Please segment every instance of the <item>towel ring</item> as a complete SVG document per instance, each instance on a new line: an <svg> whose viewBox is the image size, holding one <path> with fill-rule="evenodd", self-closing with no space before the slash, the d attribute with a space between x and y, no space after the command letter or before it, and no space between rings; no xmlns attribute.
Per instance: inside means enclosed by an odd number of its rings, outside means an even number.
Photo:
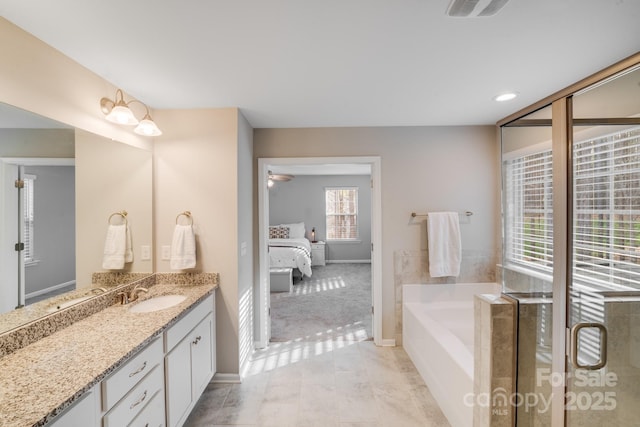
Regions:
<svg viewBox="0 0 640 427"><path fill-rule="evenodd" d="M108 219L108 223L111 224L111 219L115 216L121 216L125 224L127 223L127 215L128 215L127 211L123 210L124 211L116 212L111 214Z"/></svg>
<svg viewBox="0 0 640 427"><path fill-rule="evenodd" d="M176 216L176 224L178 224L178 221L181 216L185 216L186 217L190 220L190 224L188 225L193 225L193 220L192 215L190 211L184 211Z"/></svg>

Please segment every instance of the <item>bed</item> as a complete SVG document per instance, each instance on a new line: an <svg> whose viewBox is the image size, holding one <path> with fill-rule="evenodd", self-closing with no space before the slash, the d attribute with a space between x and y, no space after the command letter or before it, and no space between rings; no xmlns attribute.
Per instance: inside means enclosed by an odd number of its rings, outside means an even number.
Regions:
<svg viewBox="0 0 640 427"><path fill-rule="evenodd" d="M270 268L291 268L298 269L303 277L312 275L311 260L310 242L304 235L304 223L296 223L294 224L284 224L269 227L269 239L268 243L269 247Z"/></svg>

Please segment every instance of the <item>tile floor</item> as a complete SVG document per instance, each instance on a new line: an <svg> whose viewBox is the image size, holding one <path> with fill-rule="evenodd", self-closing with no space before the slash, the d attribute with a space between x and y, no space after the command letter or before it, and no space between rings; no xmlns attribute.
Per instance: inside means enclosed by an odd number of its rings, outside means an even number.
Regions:
<svg viewBox="0 0 640 427"><path fill-rule="evenodd" d="M450 426L416 369L402 347L376 347L372 341L326 341L322 342L284 342L272 343L269 348L255 352L248 373L241 384L210 384L186 422L187 427L208 427L229 425L295 427L442 427Z"/></svg>

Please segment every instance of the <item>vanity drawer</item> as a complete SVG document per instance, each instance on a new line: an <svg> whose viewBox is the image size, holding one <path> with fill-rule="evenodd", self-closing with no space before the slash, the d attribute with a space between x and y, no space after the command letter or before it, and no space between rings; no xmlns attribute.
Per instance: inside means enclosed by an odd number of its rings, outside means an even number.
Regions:
<svg viewBox="0 0 640 427"><path fill-rule="evenodd" d="M163 360L162 340L158 338L139 352L108 378L102 382L103 411L107 411L113 406L130 390L141 380L155 367L161 364Z"/></svg>
<svg viewBox="0 0 640 427"><path fill-rule="evenodd" d="M214 307L214 295L210 295L196 306L187 314L168 330L165 333L165 352L169 353L173 347L179 343L205 316L213 311Z"/></svg>
<svg viewBox="0 0 640 427"><path fill-rule="evenodd" d="M157 393L164 394L164 389L163 385L164 381L163 370L161 367L156 367L150 372L119 402L103 417L103 427L118 427L127 426L147 405Z"/></svg>
<svg viewBox="0 0 640 427"><path fill-rule="evenodd" d="M151 400L127 427L165 427L165 414L164 395L161 390L155 394Z"/></svg>

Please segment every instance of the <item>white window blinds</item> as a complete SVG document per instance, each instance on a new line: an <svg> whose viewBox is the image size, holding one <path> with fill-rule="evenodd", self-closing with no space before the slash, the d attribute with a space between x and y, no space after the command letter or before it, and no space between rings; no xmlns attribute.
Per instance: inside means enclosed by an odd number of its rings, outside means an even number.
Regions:
<svg viewBox="0 0 640 427"><path fill-rule="evenodd" d="M635 128L573 143L573 275L576 282L594 289L610 289L623 290L640 289L640 128ZM504 160L505 244L505 262L539 271L551 271L553 258L552 187L552 154L550 149Z"/></svg>
<svg viewBox="0 0 640 427"><path fill-rule="evenodd" d="M36 177L33 175L24 175L23 202L23 211L24 223L23 238L24 248L23 252L24 262L29 263L34 261L34 221L35 217L34 212L34 186Z"/></svg>
<svg viewBox="0 0 640 427"><path fill-rule="evenodd" d="M505 172L504 180L505 194L505 261L544 270L551 271L553 259L552 165L552 154L550 149L510 159L504 162Z"/></svg>
<svg viewBox="0 0 640 427"><path fill-rule="evenodd" d="M625 289L640 289L640 127L625 131L574 143L574 247L573 268L575 280L608 288Z"/></svg>
<svg viewBox="0 0 640 427"><path fill-rule="evenodd" d="M327 240L352 240L358 238L358 188L325 188L325 201Z"/></svg>

